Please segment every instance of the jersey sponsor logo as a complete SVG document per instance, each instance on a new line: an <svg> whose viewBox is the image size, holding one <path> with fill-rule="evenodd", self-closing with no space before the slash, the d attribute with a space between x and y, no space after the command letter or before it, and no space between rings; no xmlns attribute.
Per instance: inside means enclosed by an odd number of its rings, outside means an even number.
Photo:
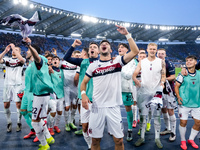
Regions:
<svg viewBox="0 0 200 150"><path fill-rule="evenodd" d="M95 69L92 74L93 74L93 77L98 76L104 75L117 72L120 72L122 67L118 62L117 64L115 64L108 66Z"/></svg>
<svg viewBox="0 0 200 150"><path fill-rule="evenodd" d="M61 68L67 70L76 70L77 68L77 66L71 66L65 65L61 65Z"/></svg>

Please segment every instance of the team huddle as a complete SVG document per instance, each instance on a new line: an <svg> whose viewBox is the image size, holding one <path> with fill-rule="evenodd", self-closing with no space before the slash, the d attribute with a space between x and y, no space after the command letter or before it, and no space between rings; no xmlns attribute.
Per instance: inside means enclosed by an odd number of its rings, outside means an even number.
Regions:
<svg viewBox="0 0 200 150"><path fill-rule="evenodd" d="M76 39L66 53L61 62L56 53L52 54L48 53L44 56L40 55L41 49L36 45L32 44L30 38L25 38L24 41L28 49L25 60L21 55L21 49L10 43L0 55L0 63L4 63L6 67L6 75L4 83L3 96L4 110L7 121L7 132L11 132L12 128L10 105L11 99L16 103L17 111L17 131L22 130L21 116L24 116L26 122L30 128L30 133L23 138L26 139L36 135L34 142L40 141L39 150L49 150L51 144L55 144L54 132L60 133L59 124L63 113L65 120L65 130L69 131L72 129L76 130L75 119L76 110L78 109L80 115L79 124L82 125L82 129L74 132L78 135L82 134L88 146L88 149L96 150L100 150L100 143L103 136L105 126L107 126L108 132L113 138L116 150L120 150L124 149L123 139L124 135L120 106L124 104L127 114L128 129L126 140L130 142L133 138L132 128L135 128L138 123L140 128L138 132L140 138L135 142L135 146L140 146L145 143L145 133L151 130L151 118L154 117L155 143L159 149L164 147L160 139L160 135L170 134L169 141L176 141L176 117L173 111L178 108L180 120L179 130L181 138L181 143L180 145L183 150L187 150L186 137L185 139L187 120L190 112L195 122L187 142L194 148L198 148L198 146L194 141L200 129L200 98L199 94L200 88L200 74L198 70L197 58L193 56L186 57L186 65L176 79L175 74L175 66L165 59L166 55L166 50L162 48L158 49L157 43L149 43L147 47L147 55L145 49L139 49L130 34L125 27L116 25L118 32L126 37L128 44L122 42L118 46L118 56L113 58L111 56L112 51L110 42L107 40L102 40L99 44L95 42L91 42L88 48L83 48L81 52L74 49L82 44L80 40ZM22 68L27 61L28 65L25 72L25 89L22 88ZM161 132L161 114L163 116L166 129ZM8 58L4 57L12 48L12 57Z"/></svg>

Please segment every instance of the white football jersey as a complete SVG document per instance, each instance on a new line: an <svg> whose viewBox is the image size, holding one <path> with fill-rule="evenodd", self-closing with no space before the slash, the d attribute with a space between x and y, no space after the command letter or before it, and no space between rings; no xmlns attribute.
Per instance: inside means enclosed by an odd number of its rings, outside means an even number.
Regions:
<svg viewBox="0 0 200 150"><path fill-rule="evenodd" d="M4 64L5 62L6 75L4 83L4 85L18 85L22 84L22 72L24 64L21 63L19 59L15 58L3 58Z"/></svg>
<svg viewBox="0 0 200 150"><path fill-rule="evenodd" d="M162 60L161 59L156 57L157 58L153 61L149 61L148 58L143 59L142 61L141 59L141 87L142 85L145 89L147 91L151 93L155 92L157 87L160 85L161 79L162 62Z"/></svg>
<svg viewBox="0 0 200 150"><path fill-rule="evenodd" d="M96 107L113 107L117 106L122 105L121 85L121 72L122 66L124 66L123 56L118 56L113 60L103 61L99 60L95 61L89 65L88 70L87 68L86 74L88 77L93 78L93 106Z"/></svg>
<svg viewBox="0 0 200 150"><path fill-rule="evenodd" d="M79 70L79 67L70 63L66 61L62 61L61 65L61 69L63 69L64 77L64 85L65 87L69 87L73 88L72 90L74 90L75 87L77 90L77 88L74 84L74 79L76 72L80 71Z"/></svg>

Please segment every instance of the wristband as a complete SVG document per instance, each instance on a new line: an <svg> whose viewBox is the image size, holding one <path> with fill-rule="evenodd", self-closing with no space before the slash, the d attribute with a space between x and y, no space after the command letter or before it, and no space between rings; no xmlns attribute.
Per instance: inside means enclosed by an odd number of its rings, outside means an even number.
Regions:
<svg viewBox="0 0 200 150"><path fill-rule="evenodd" d="M87 93L83 90L82 92L81 90L81 95L82 95Z"/></svg>
<svg viewBox="0 0 200 150"><path fill-rule="evenodd" d="M131 38L132 38L131 33L127 33L129 34L125 35L127 39L127 40Z"/></svg>

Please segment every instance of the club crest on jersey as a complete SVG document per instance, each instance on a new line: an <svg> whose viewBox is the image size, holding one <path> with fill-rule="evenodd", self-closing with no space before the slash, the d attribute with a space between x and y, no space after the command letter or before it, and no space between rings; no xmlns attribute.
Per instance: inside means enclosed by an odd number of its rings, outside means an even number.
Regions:
<svg viewBox="0 0 200 150"><path fill-rule="evenodd" d="M195 84L194 80L192 83Z"/></svg>
<svg viewBox="0 0 200 150"><path fill-rule="evenodd" d="M58 77L61 78L61 76Z"/></svg>
<svg viewBox="0 0 200 150"><path fill-rule="evenodd" d="M90 127L88 131L90 135L91 133L92 135L92 129Z"/></svg>
<svg viewBox="0 0 200 150"><path fill-rule="evenodd" d="M179 117L182 118L182 113L181 114L180 112Z"/></svg>

